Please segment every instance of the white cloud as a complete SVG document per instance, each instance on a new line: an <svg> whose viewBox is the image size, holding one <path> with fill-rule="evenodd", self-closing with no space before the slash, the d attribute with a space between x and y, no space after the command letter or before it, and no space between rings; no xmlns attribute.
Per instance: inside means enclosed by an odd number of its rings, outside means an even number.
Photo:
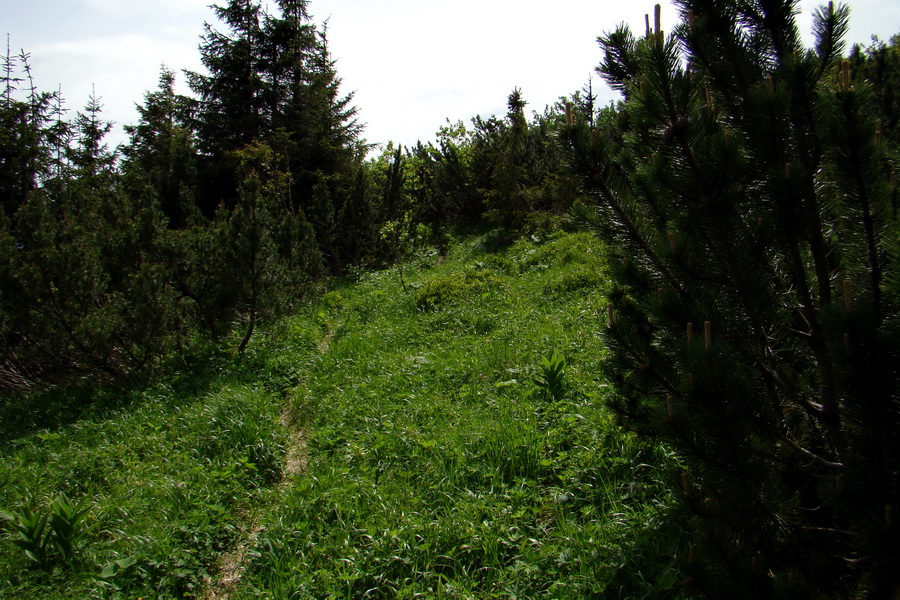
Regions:
<svg viewBox="0 0 900 600"><path fill-rule="evenodd" d="M131 18L137 18L148 15L164 15L171 19L189 15L206 14L208 5L212 3L208 0L83 0L86 9L95 12L98 17Z"/></svg>
<svg viewBox="0 0 900 600"><path fill-rule="evenodd" d="M377 143L391 139L410 146L418 139L429 140L446 119L467 121L474 115L504 114L507 95L515 87L521 88L531 110L542 111L545 105L583 86L601 58L595 38L625 21L637 32L643 32L645 12L652 11L654 2L638 3L609 0L557 0L553 3L523 0L311 0L309 8L317 24L329 19L329 43L346 91L355 91L361 120L367 123L366 138ZM60 82L72 112L85 104L93 83L105 106L105 117L122 125L137 119L134 103L142 101L145 92L156 88L161 62L178 72L184 69L201 70L198 46L204 20L217 25L206 0L16 0L0 0L14 48L24 47L31 53L33 70L39 87L52 90ZM872 32L885 40L900 30L900 9L895 0L853 0L849 42L867 43ZM801 0L800 30L809 31L810 15L818 0ZM676 21L676 10L667 2L663 7L662 29L669 30ZM604 104L614 96L595 78L594 89ZM125 139L120 132L109 141L114 143Z"/></svg>
<svg viewBox="0 0 900 600"><path fill-rule="evenodd" d="M125 140L120 126L136 122L138 115L134 104L142 102L144 93L156 89L162 63L172 68L200 68L197 52L171 39L144 34L125 33L83 41L52 42L33 47L33 69L40 85L43 89L56 90L59 85L71 115L82 108L94 92L103 106L103 119L115 122L117 127L108 141L112 146Z"/></svg>
<svg viewBox="0 0 900 600"><path fill-rule="evenodd" d="M559 0L551 5L538 1L482 0L376 3L361 6L341 0L320 0L311 4L313 14L329 17L329 37L332 52L338 59L338 70L348 90L355 90L363 121L368 121L367 138L380 143L391 139L407 144L430 139L446 119L467 121L475 115L505 114L507 97L514 87L521 88L530 108L539 112L548 104L586 84L600 58L595 38L624 20L642 30L645 10L628 3L575 0ZM667 5L663 14L663 24L675 22L675 10ZM406 105L405 119L396 119L395 104Z"/></svg>

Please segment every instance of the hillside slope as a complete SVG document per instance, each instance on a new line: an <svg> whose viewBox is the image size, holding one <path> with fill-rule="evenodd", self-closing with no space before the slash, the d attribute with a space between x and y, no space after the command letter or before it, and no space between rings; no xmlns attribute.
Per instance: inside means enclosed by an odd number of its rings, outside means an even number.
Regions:
<svg viewBox="0 0 900 600"><path fill-rule="evenodd" d="M30 558L15 543L10 521L0 564L0 597L217 598L511 598L668 597L678 588L666 534L652 533L665 524L667 455L618 431L601 405L605 386L594 375L604 352L596 333L605 314L602 250L589 234L562 234L520 241L504 251L489 251L481 238L459 241L446 257L425 251L404 265L406 290L396 270L362 274L358 282L337 286L320 301L261 337L240 366L221 360L203 373L188 369L165 385L138 391L95 390L80 396L34 397L3 408L4 444L0 506L21 525L28 506L38 514L54 513L48 502L62 492L87 508L71 553L61 552L51 530L36 541L47 548Z"/></svg>

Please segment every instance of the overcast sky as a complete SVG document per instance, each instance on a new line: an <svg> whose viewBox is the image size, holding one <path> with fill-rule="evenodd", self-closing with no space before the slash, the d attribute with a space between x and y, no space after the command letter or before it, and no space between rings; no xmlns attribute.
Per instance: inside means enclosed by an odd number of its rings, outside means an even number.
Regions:
<svg viewBox="0 0 900 600"><path fill-rule="evenodd" d="M644 13L652 12L653 2L612 0L310 0L310 12L317 23L328 20L328 40L345 93L353 90L368 141L379 144L392 140L407 145L429 140L446 120L467 122L475 115L505 114L506 98L515 86L521 89L530 110L542 111L546 105L584 86L601 56L595 38L624 21L640 33L644 28ZM38 88L51 91L59 86L72 114L85 105L93 86L104 107L104 117L117 125L107 141L114 144L125 140L120 126L137 121L136 103L141 103L145 92L156 89L161 63L179 73L180 91L187 93L180 70L202 70L197 48L204 21L216 22L206 0L0 0L0 33L9 33L12 52L27 51ZM884 40L900 32L900 3L895 0L852 0L849 42L867 44L874 33ZM820 2L801 0L800 27L808 32L811 11ZM615 97L595 75L593 88L604 105ZM675 20L675 9L664 3L662 29L669 29Z"/></svg>

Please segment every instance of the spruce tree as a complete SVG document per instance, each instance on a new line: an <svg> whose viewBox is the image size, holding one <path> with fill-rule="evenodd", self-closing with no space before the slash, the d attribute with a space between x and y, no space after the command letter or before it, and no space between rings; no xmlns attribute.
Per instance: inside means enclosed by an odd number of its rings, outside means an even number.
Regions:
<svg viewBox="0 0 900 600"><path fill-rule="evenodd" d="M58 132L52 125L52 106L59 99L56 94L37 92L29 64L29 55L23 51L13 56L8 43L7 50L2 62L3 86L0 90L0 206L10 218L27 198L28 194L38 188L42 180L50 175L52 161L51 152L52 143Z"/></svg>
<svg viewBox="0 0 900 600"><path fill-rule="evenodd" d="M507 99L508 110L505 120L477 118L473 120L475 127L472 143L471 170L475 185L483 197L485 211L483 216L506 235L515 234L527 227L541 224L537 214L557 211L570 205L574 190L571 177L563 167L564 163L556 137L559 121L552 113L541 116L536 114L530 122L525 115L526 104L519 89L514 89Z"/></svg>
<svg viewBox="0 0 900 600"><path fill-rule="evenodd" d="M197 128L201 151L215 159L222 159L227 152L238 150L266 134L266 112L263 108L265 87L261 71L262 33L262 9L256 0L230 0L223 6L213 5L216 16L228 27L228 32L220 32L207 22L200 46L201 60L209 74L187 72L190 87L200 100L197 118Z"/></svg>
<svg viewBox="0 0 900 600"><path fill-rule="evenodd" d="M521 227L525 214L532 209L532 200L528 187L528 174L529 128L524 112L525 102L519 89L513 89L508 98L507 122L503 123L500 129L501 133L496 142L496 158L491 170L490 187L486 189L487 218L507 231L513 231Z"/></svg>
<svg viewBox="0 0 900 600"><path fill-rule="evenodd" d="M123 148L124 160L122 170L126 180L135 194L143 188L149 188L154 191L172 229L184 228L190 220L199 216L194 199L197 185L197 153L193 134L189 126L195 103L190 99L175 93L175 73L163 65L157 91L146 93L144 104L137 106L140 116L139 124L126 126L125 130L131 139Z"/></svg>
<svg viewBox="0 0 900 600"><path fill-rule="evenodd" d="M200 149L204 156L204 188L210 190L204 203L206 215L212 216L215 206L223 200L231 205L236 201L239 184L232 175L236 172L235 154L254 142L264 142L287 161L291 180L288 207L292 210L304 208L313 221L311 197L323 174L329 179L329 193L337 195L339 186L350 187L361 152L359 137L360 128L355 119L356 110L351 104L352 95L340 96L340 82L328 50L326 32L312 24L305 0L279 0L273 13L267 12L257 0L229 0L225 5L215 7L217 16L228 28L222 33L207 23L201 46L202 61L208 74L188 72L189 85L199 98L196 126Z"/></svg>
<svg viewBox="0 0 900 600"><path fill-rule="evenodd" d="M686 589L705 597L889 598L900 592L900 542L895 514L900 496L900 403L898 391L900 291L896 266L899 229L891 202L897 184L889 169L869 83L855 78L841 55L849 10L830 4L814 13L815 48L801 46L796 1L728 3L717 0L678 0L682 21L666 36L657 16L640 37L623 26L599 39L604 57L598 71L625 97L617 111L607 111L593 129L586 120L570 119L566 137L576 169L583 174L592 206L582 212L610 243L613 289L605 332L611 355L604 369L613 386L609 399L624 424L675 449L684 467L671 478L681 500L669 516L691 532L691 541L677 551Z"/></svg>
<svg viewBox="0 0 900 600"><path fill-rule="evenodd" d="M69 149L69 159L74 169L76 177L89 185L100 185L113 175L116 158L116 152L110 150L104 140L106 136L112 129L114 123L103 120L102 115L102 105L99 98L93 91L83 111L76 114L73 127L77 143Z"/></svg>
<svg viewBox="0 0 900 600"><path fill-rule="evenodd" d="M359 258L355 253L356 242L339 232L343 222L371 214L370 197L353 193L357 182L356 175L367 147L360 138L361 128L356 119L357 109L351 104L352 94L340 95L340 82L327 43L327 28L317 30L308 23L298 22L296 15L305 13L291 7L296 4L307 5L296 0L282 0L280 4L283 15L282 19L271 20L267 31L287 30L300 40L309 40L309 33L315 34L304 53L289 53L285 56L287 72L291 74L280 113L274 115L273 125L280 137L271 144L287 158L291 175L290 199L293 207L302 208L315 226L330 268L337 273ZM359 232L368 237L375 226L369 222L369 233ZM365 223L357 221L357 228ZM317 231L321 225L326 231Z"/></svg>

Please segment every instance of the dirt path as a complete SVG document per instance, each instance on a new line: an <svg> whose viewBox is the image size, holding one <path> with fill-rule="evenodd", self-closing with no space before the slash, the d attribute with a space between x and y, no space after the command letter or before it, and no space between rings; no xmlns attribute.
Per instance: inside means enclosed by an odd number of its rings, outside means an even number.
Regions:
<svg viewBox="0 0 900 600"><path fill-rule="evenodd" d="M204 600L228 600L241 579L246 567L247 554L254 546L265 527L259 523L259 514L254 512L245 515L240 540L235 549L220 556L214 576L209 578L206 589L200 597ZM306 470L307 464L306 452L307 436L305 429L298 428L289 410L285 408L281 415L282 425L291 432L286 451L285 466L282 479L277 485L276 490L280 491L292 484L295 478Z"/></svg>
<svg viewBox="0 0 900 600"><path fill-rule="evenodd" d="M260 515L257 511L251 511L245 514L239 542L233 550L222 555L218 560L215 574L208 578L205 592L199 597L203 600L228 600L243 576L247 561L247 554L255 545L260 535L266 528L259 523ZM282 480L276 485L277 497L307 468L307 431L298 425L289 407L285 407L281 414L282 425L290 434L286 450L285 465ZM318 345L317 349L320 354L325 354L329 349L334 332L329 330Z"/></svg>

